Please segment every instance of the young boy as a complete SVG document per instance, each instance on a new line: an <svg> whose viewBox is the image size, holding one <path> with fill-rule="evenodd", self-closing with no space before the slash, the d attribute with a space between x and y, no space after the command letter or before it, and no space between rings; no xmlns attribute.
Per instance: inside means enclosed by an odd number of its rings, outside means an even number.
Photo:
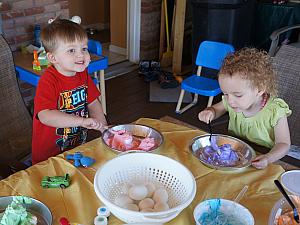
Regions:
<svg viewBox="0 0 300 225"><path fill-rule="evenodd" d="M87 129L94 129L102 132L107 124L100 102L98 100L100 93L87 73L86 69L90 61L90 57L87 44L88 40L86 32L80 25L68 20L56 20L43 29L41 35L41 41L47 52L47 56L51 66L45 71L38 84L34 104L34 111L32 149L32 163L34 164L84 143L87 136Z"/></svg>

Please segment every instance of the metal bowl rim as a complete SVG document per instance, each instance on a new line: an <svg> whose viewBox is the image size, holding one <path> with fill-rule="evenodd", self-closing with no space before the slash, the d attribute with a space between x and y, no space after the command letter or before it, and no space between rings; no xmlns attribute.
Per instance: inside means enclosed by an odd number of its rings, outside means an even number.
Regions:
<svg viewBox="0 0 300 225"><path fill-rule="evenodd" d="M193 143L200 138L210 136L210 134L206 134L202 135L199 135L193 138L190 143L189 148L193 156L195 157L202 163L210 168L226 171L233 171L245 169L251 165L251 162L250 162L245 165L241 167L227 167L215 166L208 163L200 159L195 155L193 150L192 147ZM231 139L232 139L241 143L248 147L252 155L252 160L256 155L256 154L254 150L250 145L245 142L244 141L232 136L224 134L212 134L212 136L218 136L225 137Z"/></svg>
<svg viewBox="0 0 300 225"><path fill-rule="evenodd" d="M146 125L142 124L119 124L110 127L103 132L101 138L102 142L111 150L118 153L122 153L130 151L142 152L146 152L150 153L156 151L164 142L164 137L161 132L156 129ZM126 151L121 151L117 149L113 148L109 146L108 146L103 137L105 136L103 135L109 131L107 130L114 128L114 127L123 126L127 126L125 125L130 125L134 126L138 125L139 126L148 128L153 130L159 134L161 138L161 141L159 145L154 149L149 151L145 151L137 149L133 149Z"/></svg>
<svg viewBox="0 0 300 225"><path fill-rule="evenodd" d="M50 215L50 217L51 221L49 221L50 225L54 224L53 223L53 215L49 207L43 202L37 199L30 196L25 196L23 197L27 197L31 199L37 203L46 207L47 211L49 211ZM0 196L0 200L2 198L11 198L19 196L17 195L10 195L8 196ZM48 222L47 220L46 222Z"/></svg>

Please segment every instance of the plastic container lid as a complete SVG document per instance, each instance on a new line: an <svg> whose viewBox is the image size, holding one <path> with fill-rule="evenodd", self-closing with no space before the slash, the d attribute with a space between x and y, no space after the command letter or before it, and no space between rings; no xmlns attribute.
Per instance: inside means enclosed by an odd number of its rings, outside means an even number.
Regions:
<svg viewBox="0 0 300 225"><path fill-rule="evenodd" d="M286 172L281 175L281 182L285 189L286 189L291 193L300 196L300 170L291 170Z"/></svg>
<svg viewBox="0 0 300 225"><path fill-rule="evenodd" d="M109 217L110 215L110 210L106 207L99 207L97 210L97 215L102 216Z"/></svg>
<svg viewBox="0 0 300 225"><path fill-rule="evenodd" d="M94 220L94 225L107 225L108 223L107 218L104 216L99 216L99 215L95 217Z"/></svg>

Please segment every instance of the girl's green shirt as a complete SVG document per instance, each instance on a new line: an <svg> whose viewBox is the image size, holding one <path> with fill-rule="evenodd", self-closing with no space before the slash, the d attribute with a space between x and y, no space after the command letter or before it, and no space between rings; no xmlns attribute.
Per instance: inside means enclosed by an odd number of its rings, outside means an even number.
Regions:
<svg viewBox="0 0 300 225"><path fill-rule="evenodd" d="M275 139L274 128L280 118L286 117L290 116L292 112L289 108L285 101L279 98L270 98L266 104L258 113L251 117L245 117L242 112L235 112L228 104L226 100L223 95L222 100L225 108L229 114L229 121L228 130L230 134L243 138L255 143L269 148L273 147L275 143Z"/></svg>

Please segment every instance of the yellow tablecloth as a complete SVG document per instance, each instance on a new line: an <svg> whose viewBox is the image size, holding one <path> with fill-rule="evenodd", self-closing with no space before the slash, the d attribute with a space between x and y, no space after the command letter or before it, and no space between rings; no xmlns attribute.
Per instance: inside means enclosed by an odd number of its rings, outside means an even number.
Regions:
<svg viewBox="0 0 300 225"><path fill-rule="evenodd" d="M60 217L67 217L70 221L88 225L92 225L98 207L102 205L95 194L93 186L93 180L96 170L107 161L115 157L115 153L105 148L100 139L97 139L76 148L68 152L49 159L33 166L26 170L18 172L4 180L0 181L0 196L15 195L21 195L30 196L44 202L50 209L53 215L54 224L59 224L58 222ZM246 184L250 186L240 203L249 209L254 216L256 225L266 225L273 205L281 196L272 181L278 178L284 171L279 165L271 165L262 171L251 167L241 171L227 172L211 169L205 166L195 157L189 151L189 145L193 137L204 133L199 130L193 130L189 128L170 123L152 119L142 118L135 122L137 123L147 125L157 129L162 133L165 139L164 145L157 153L170 157L179 161L183 164L192 172L195 177L197 185L197 194L191 205L187 208L177 217L166 224L175 225L180 225L195 224L193 217L193 210L198 203L206 199L213 198L223 198L233 200L238 193ZM68 172L71 177L72 183L67 189L43 189L40 185L42 177L46 175L50 176L63 175ZM88 168L77 168L73 166L72 162L67 161L63 158L67 154L73 153L80 150L84 155L92 157L96 159L96 163ZM112 215L109 220L109 225L118 225L123 223Z"/></svg>

